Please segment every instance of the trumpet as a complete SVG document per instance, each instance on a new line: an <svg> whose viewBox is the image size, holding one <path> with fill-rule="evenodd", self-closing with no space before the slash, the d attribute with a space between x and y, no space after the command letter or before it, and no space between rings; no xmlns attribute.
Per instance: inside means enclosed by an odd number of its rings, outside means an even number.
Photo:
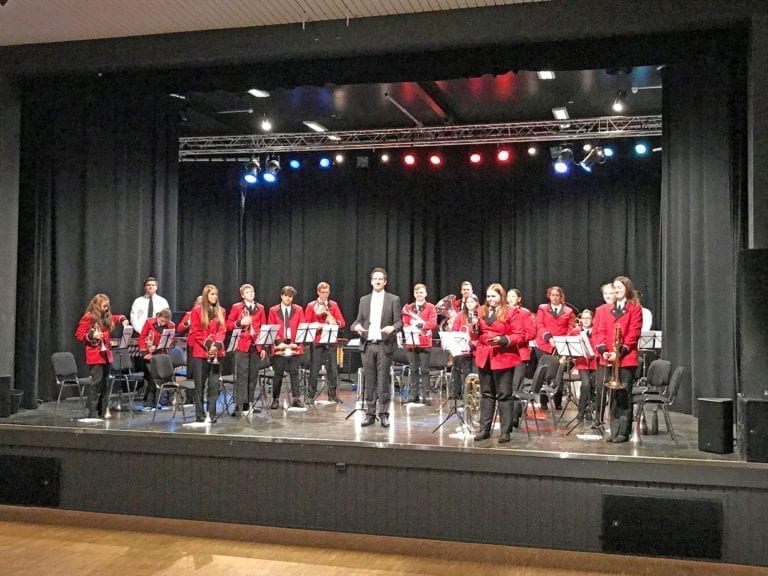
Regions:
<svg viewBox="0 0 768 576"><path fill-rule="evenodd" d="M101 344L100 349L101 352L106 352L107 348L104 339L104 335L101 329L101 325L102 321L101 320L94 323L90 331L89 338L94 341L100 341Z"/></svg>
<svg viewBox="0 0 768 576"><path fill-rule="evenodd" d="M244 306L242 310L240 319L242 324L243 318L251 318L248 324L249 331L249 335L253 338L255 337L255 330L253 326L252 315L248 308Z"/></svg>
<svg viewBox="0 0 768 576"><path fill-rule="evenodd" d="M612 371L610 380L604 383L605 387L611 390L623 389L624 386L620 379L620 353L623 341L621 327L617 322L614 326L614 338L613 345L614 359L611 363Z"/></svg>
<svg viewBox="0 0 768 576"><path fill-rule="evenodd" d="M217 356L218 352L218 348L210 337L205 340L204 344L204 348L206 349L208 357L207 358L208 363L215 365L219 364L218 358Z"/></svg>

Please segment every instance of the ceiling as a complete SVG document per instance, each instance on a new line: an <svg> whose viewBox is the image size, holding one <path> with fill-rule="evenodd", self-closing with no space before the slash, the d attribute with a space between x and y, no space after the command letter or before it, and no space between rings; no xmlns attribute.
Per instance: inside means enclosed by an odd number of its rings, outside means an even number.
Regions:
<svg viewBox="0 0 768 576"><path fill-rule="evenodd" d="M497 123L553 121L552 107L567 107L571 119L611 116L611 106L619 90L627 95L625 115L636 116L661 114L661 76L655 66L616 70L556 71L555 80L540 80L535 72L523 71L469 78L375 84L306 86L271 90L268 98L255 98L246 91L179 92L181 136L201 136L263 134L261 123L265 117L272 122L272 133L301 133L310 131L302 121L313 120L332 131L408 128ZM316 21L471 8L546 0L237 0L131 0L8 0L0 8L0 46L84 40L242 27L293 24L300 26Z"/></svg>

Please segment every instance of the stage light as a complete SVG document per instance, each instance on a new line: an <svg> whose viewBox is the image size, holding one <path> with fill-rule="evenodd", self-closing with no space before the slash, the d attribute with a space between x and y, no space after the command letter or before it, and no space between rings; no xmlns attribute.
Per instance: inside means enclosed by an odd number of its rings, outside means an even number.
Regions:
<svg viewBox="0 0 768 576"><path fill-rule="evenodd" d="M339 153L340 154L336 154L334 158L336 163L338 164L342 164L345 160L345 156L343 154Z"/></svg>
<svg viewBox="0 0 768 576"><path fill-rule="evenodd" d="M290 168L296 170L300 168L301 166L301 162L297 159L290 159L289 164Z"/></svg>
<svg viewBox="0 0 768 576"><path fill-rule="evenodd" d="M270 93L267 91L254 88L249 90L248 89L248 93L254 97L259 98L266 98L270 96Z"/></svg>
<svg viewBox="0 0 768 576"><path fill-rule="evenodd" d="M601 164L605 163L606 159L602 147L598 146L591 150L579 164L580 167L587 172L592 172L592 167L596 164Z"/></svg>
<svg viewBox="0 0 768 576"><path fill-rule="evenodd" d="M383 163L388 163L390 160L390 155L387 153L382 153L380 157L380 161Z"/></svg>
<svg viewBox="0 0 768 576"><path fill-rule="evenodd" d="M500 162L507 162L511 159L511 154L509 150L505 149L502 149L497 152L497 160Z"/></svg>
<svg viewBox="0 0 768 576"><path fill-rule="evenodd" d="M259 158L254 158L246 164L245 170L243 175L243 179L246 184L252 185L258 183L258 175L261 169L260 162Z"/></svg>
<svg viewBox="0 0 768 576"><path fill-rule="evenodd" d="M271 184L276 182L277 178L276 174L269 172L264 172L262 176L264 182Z"/></svg>
<svg viewBox="0 0 768 576"><path fill-rule="evenodd" d="M432 154L429 158L429 162L434 166L440 166L442 163L442 159L440 155L436 154Z"/></svg>
<svg viewBox="0 0 768 576"><path fill-rule="evenodd" d="M592 144L590 143L586 143L582 146L582 150L585 152L589 152L591 149L592 151Z"/></svg>
<svg viewBox="0 0 768 576"><path fill-rule="evenodd" d="M477 153L472 153L469 158L471 164L477 164L481 163L482 159L482 158L481 154Z"/></svg>
<svg viewBox="0 0 768 576"><path fill-rule="evenodd" d="M403 157L403 161L406 165L410 166L414 166L416 163L416 158L414 154L407 154Z"/></svg>
<svg viewBox="0 0 768 576"><path fill-rule="evenodd" d="M267 183L275 183L277 180L277 176L281 169L279 159L273 158L268 160L266 169L262 174L262 179Z"/></svg>
<svg viewBox="0 0 768 576"><path fill-rule="evenodd" d="M325 132L329 129L315 121L308 120L301 122L309 128L314 131L319 132Z"/></svg>
<svg viewBox="0 0 768 576"><path fill-rule="evenodd" d="M268 132L272 130L272 124L270 120L265 116L264 117L261 123L261 127L262 131Z"/></svg>
<svg viewBox="0 0 768 576"><path fill-rule="evenodd" d="M617 113L623 112L625 108L625 101L626 93L622 90L618 90L617 95L614 101L612 106L612 110Z"/></svg>
<svg viewBox="0 0 768 576"><path fill-rule="evenodd" d="M640 156L645 155L648 153L648 147L645 143L641 142L639 142L635 144L634 149L635 153Z"/></svg>
<svg viewBox="0 0 768 576"><path fill-rule="evenodd" d="M573 151L569 148L562 148L559 153L555 162L554 163L554 170L560 174L564 174L568 172L570 164L573 158Z"/></svg>
<svg viewBox="0 0 768 576"><path fill-rule="evenodd" d="M557 120L566 120L570 118L569 113L566 107L556 107L552 109L553 117Z"/></svg>
<svg viewBox="0 0 768 576"><path fill-rule="evenodd" d="M532 145L528 147L527 152L529 156L536 156L538 153L538 148L535 146Z"/></svg>
<svg viewBox="0 0 768 576"><path fill-rule="evenodd" d="M603 153L605 157L609 158L613 156L614 155L614 151L613 148L609 147L604 147L603 149Z"/></svg>
<svg viewBox="0 0 768 576"><path fill-rule="evenodd" d="M325 169L329 168L331 164L331 162L330 158L326 157L321 157L318 164L320 168Z"/></svg>

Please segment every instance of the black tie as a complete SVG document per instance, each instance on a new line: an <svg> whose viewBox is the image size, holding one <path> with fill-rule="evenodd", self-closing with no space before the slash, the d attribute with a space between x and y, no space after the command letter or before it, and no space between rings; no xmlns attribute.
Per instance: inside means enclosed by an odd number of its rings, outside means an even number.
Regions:
<svg viewBox="0 0 768 576"><path fill-rule="evenodd" d="M289 313L287 308L283 308L284 326L284 336L286 340L290 340L289 335Z"/></svg>
<svg viewBox="0 0 768 576"><path fill-rule="evenodd" d="M153 308L153 301L152 297L150 297L147 309L147 319L152 318L154 313Z"/></svg>

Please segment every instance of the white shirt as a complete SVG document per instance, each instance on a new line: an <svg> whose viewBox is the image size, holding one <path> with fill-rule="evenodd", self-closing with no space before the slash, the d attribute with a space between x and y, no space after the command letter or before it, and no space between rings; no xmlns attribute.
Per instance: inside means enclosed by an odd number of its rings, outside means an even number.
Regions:
<svg viewBox="0 0 768 576"><path fill-rule="evenodd" d="M150 298L145 294L135 299L132 305L130 313L130 318L132 326L140 333L147 318L148 307ZM171 309L167 300L161 296L156 294L152 297L153 309L153 316L165 308Z"/></svg>
<svg viewBox="0 0 768 576"><path fill-rule="evenodd" d="M384 296L384 290L380 292L372 292L371 297L370 319L367 340L381 340L382 338L381 326L383 306Z"/></svg>
<svg viewBox="0 0 768 576"><path fill-rule="evenodd" d="M284 339L289 340L291 339L291 331L289 321L285 319L290 317L291 307L281 306L282 310L282 316L281 321L285 324L284 329Z"/></svg>

